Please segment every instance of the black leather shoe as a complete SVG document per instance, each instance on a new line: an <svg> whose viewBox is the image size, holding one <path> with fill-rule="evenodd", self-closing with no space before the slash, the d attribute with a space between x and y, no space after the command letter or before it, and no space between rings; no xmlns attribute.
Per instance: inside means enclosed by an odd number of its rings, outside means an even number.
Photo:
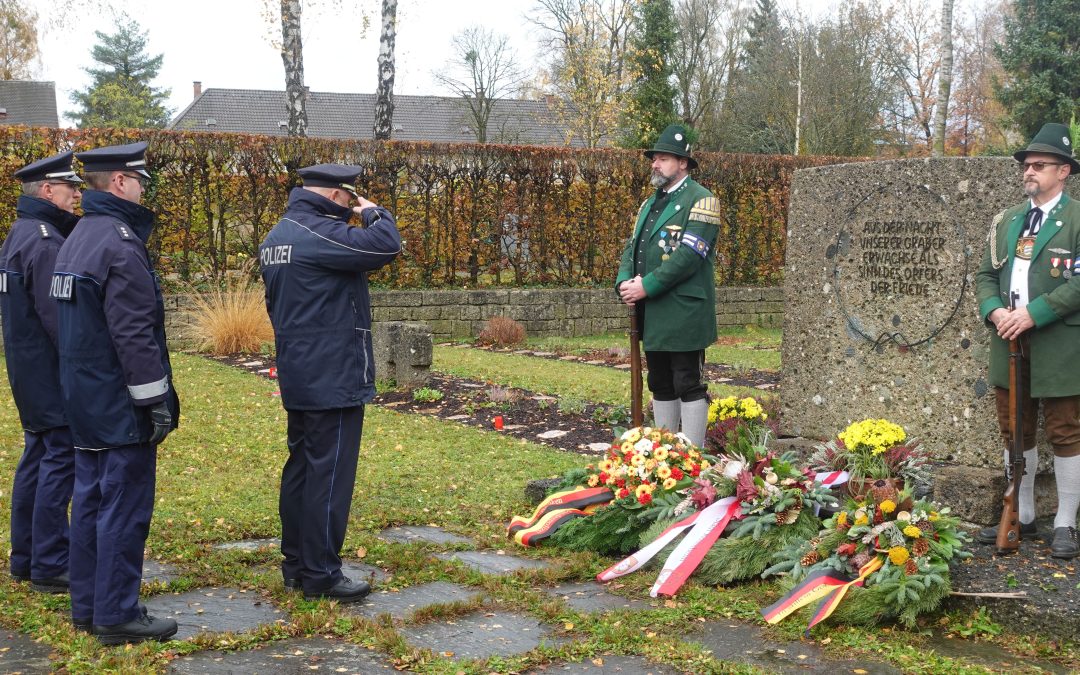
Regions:
<svg viewBox="0 0 1080 675"><path fill-rule="evenodd" d="M72 624L76 632L86 633L89 634L93 632L92 619L80 619L72 618Z"/></svg>
<svg viewBox="0 0 1080 675"><path fill-rule="evenodd" d="M40 579L31 579L31 588L35 591L43 593L51 593L55 594L62 593L67 593L69 590L69 577L66 573L58 576Z"/></svg>
<svg viewBox="0 0 1080 675"><path fill-rule="evenodd" d="M294 592L298 592L302 590L302 584L301 579L297 578L283 578L283 585L286 591Z"/></svg>
<svg viewBox="0 0 1080 675"><path fill-rule="evenodd" d="M31 580L29 571L25 572L19 572L11 569L10 574L13 580L20 582L26 582Z"/></svg>
<svg viewBox="0 0 1080 675"><path fill-rule="evenodd" d="M1051 545L1051 556L1055 558L1066 559L1076 558L1080 553L1080 538L1077 531L1074 527L1065 527L1055 527L1053 541Z"/></svg>
<svg viewBox="0 0 1080 675"><path fill-rule="evenodd" d="M165 641L177 633L178 626L175 620L158 618L142 613L137 619L122 624L114 625L93 625L93 633L103 645L115 645L129 643L136 643L150 640Z"/></svg>
<svg viewBox="0 0 1080 675"><path fill-rule="evenodd" d="M974 536L974 540L978 543L988 545L992 545L996 543L998 530L998 526L991 526L979 530ZM1038 529L1036 524L1033 520L1031 523L1020 523L1020 533L1022 539L1033 539L1037 534Z"/></svg>
<svg viewBox="0 0 1080 675"><path fill-rule="evenodd" d="M370 585L364 581L355 582L344 576L341 581L329 588L321 591L304 592L304 600L314 600L323 599L336 600L341 603L351 603L360 601L370 593Z"/></svg>

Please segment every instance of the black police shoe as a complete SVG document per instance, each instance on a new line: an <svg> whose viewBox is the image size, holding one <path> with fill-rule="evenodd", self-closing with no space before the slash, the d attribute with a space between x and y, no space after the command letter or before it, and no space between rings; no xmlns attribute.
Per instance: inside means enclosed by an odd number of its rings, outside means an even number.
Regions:
<svg viewBox="0 0 1080 675"><path fill-rule="evenodd" d="M360 601L370 593L370 585L364 581L355 582L344 576L341 581L329 588L321 591L304 592L304 600L314 600L323 599L336 600L341 603L350 603Z"/></svg>
<svg viewBox="0 0 1080 675"><path fill-rule="evenodd" d="M23 572L14 570L10 570L10 575L13 580L20 582L25 582L31 580L30 571Z"/></svg>
<svg viewBox="0 0 1080 675"><path fill-rule="evenodd" d="M31 588L35 591L43 593L51 593L55 594L62 593L67 593L69 590L69 577L67 573L58 576L31 580Z"/></svg>
<svg viewBox="0 0 1080 675"><path fill-rule="evenodd" d="M92 619L77 619L73 617L72 620L72 624L76 632L85 633L92 633L93 629L92 623Z"/></svg>
<svg viewBox="0 0 1080 675"><path fill-rule="evenodd" d="M1055 558L1066 559L1076 558L1080 553L1080 538L1077 531L1074 527L1063 526L1054 528L1054 537L1051 546L1051 556Z"/></svg>
<svg viewBox="0 0 1080 675"><path fill-rule="evenodd" d="M165 641L177 633L178 627L176 620L157 618L144 613L135 619L126 623L114 625L93 625L93 634L98 638L99 642L105 645L115 645L129 643L136 643L150 640Z"/></svg>
<svg viewBox="0 0 1080 675"><path fill-rule="evenodd" d="M973 537L977 543L988 545L992 545L996 543L998 530L998 526L991 526L979 530ZM1022 539L1033 539L1037 534L1038 529L1036 524L1033 520L1031 523L1020 523L1020 533Z"/></svg>
<svg viewBox="0 0 1080 675"><path fill-rule="evenodd" d="M294 592L298 592L302 590L302 583L301 579L297 578L283 578L283 585L286 591Z"/></svg>

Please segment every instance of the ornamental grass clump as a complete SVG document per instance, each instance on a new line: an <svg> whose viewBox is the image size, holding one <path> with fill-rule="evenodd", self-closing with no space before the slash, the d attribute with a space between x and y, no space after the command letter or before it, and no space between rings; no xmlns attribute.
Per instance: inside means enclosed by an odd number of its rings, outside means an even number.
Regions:
<svg viewBox="0 0 1080 675"><path fill-rule="evenodd" d="M198 342L198 349L217 355L224 355L245 352L258 352L263 346L274 343L274 333L266 310L264 293L245 273L226 280L225 285L207 293L193 295L193 308L189 310L186 325Z"/></svg>
<svg viewBox="0 0 1080 675"><path fill-rule="evenodd" d="M810 458L810 465L821 471L849 471L849 480L854 483L865 480L890 479L909 484L926 484L929 480L929 455L920 442L908 437L903 427L884 419L865 419L850 425L833 440L816 447Z"/></svg>
<svg viewBox="0 0 1080 675"><path fill-rule="evenodd" d="M509 347L521 344L526 340L526 332L524 326L518 322L507 317L497 316L489 319L477 337L477 342L482 345L500 347Z"/></svg>

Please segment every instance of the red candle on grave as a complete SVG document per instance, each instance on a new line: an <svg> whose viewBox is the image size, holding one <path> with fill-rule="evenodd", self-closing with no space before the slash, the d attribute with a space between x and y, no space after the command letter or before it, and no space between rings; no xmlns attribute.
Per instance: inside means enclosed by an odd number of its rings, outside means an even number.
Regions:
<svg viewBox="0 0 1080 675"><path fill-rule="evenodd" d="M503 416L499 415L493 418L493 425L496 430L502 430L504 426Z"/></svg>

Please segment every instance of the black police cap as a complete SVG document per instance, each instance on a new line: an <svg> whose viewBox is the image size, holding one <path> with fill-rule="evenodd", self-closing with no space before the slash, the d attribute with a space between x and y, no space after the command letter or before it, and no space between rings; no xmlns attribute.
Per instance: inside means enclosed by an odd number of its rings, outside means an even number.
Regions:
<svg viewBox="0 0 1080 675"><path fill-rule="evenodd" d="M148 178L151 176L146 169L145 152L147 148L147 142L138 142L129 144L103 147L88 151L77 153L76 156L83 165L83 169L86 173L118 171L130 171Z"/></svg>
<svg viewBox="0 0 1080 675"><path fill-rule="evenodd" d="M44 181L61 181L76 184L84 182L72 168L73 153L68 151L60 154L38 160L14 172L14 177L25 183Z"/></svg>
<svg viewBox="0 0 1080 675"><path fill-rule="evenodd" d="M344 189L356 195L355 181L362 171L362 167L349 165L335 164L320 164L297 170L305 187L323 187Z"/></svg>

